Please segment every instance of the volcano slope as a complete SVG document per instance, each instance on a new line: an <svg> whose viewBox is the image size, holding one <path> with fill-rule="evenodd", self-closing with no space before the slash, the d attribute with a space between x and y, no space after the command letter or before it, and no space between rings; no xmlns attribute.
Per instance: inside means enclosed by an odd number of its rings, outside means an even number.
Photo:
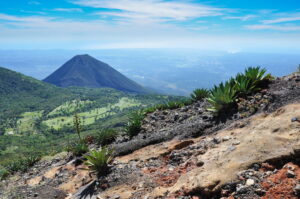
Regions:
<svg viewBox="0 0 300 199"><path fill-rule="evenodd" d="M92 179L84 168L82 160L65 153L43 159L25 173L18 173L1 183L0 198L70 198L74 199L85 198L137 198L167 198L172 199L176 198L189 199L228 198L298 198L300 190L300 171L299 167L300 147L300 123L291 121L292 118L300 117L300 75L296 73L289 76L278 78L271 83L267 89L239 103L238 112L225 115L221 118L214 118L210 112L206 111L208 105L204 100L185 107L173 110L156 111L150 114L144 119L141 133L131 139L124 137L119 138L112 146L117 156L112 163L109 174L97 180ZM91 144L91 148L96 146Z"/></svg>

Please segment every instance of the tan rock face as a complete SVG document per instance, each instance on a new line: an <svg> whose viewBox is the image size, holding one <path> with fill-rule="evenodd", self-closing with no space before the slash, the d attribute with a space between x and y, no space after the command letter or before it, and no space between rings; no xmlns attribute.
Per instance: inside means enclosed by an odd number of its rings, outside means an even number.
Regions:
<svg viewBox="0 0 300 199"><path fill-rule="evenodd" d="M181 141L177 140L171 140L173 141L148 146L138 150L128 155L120 157L117 157L116 160L123 163L127 163L132 160L146 161L147 160L153 158L159 157L172 151L176 149L184 148L185 147L195 142L192 140Z"/></svg>
<svg viewBox="0 0 300 199"><path fill-rule="evenodd" d="M47 171L44 175L44 177L51 179L55 178L58 173L59 175L59 173L62 168L63 167L55 167Z"/></svg>
<svg viewBox="0 0 300 199"><path fill-rule="evenodd" d="M182 172L176 183L172 183L171 186L159 186L149 193L152 198L168 195L170 196L183 191L188 192L196 190L209 194L216 192L224 183L235 180L238 172L248 168L254 163L265 162L274 159L279 159L287 156L291 156L295 150L300 150L300 123L292 123L290 118L300 116L300 104L294 104L283 107L272 114L262 114L254 116L245 121L247 125L242 128L238 125L232 124L237 128L231 128L217 132L214 136L201 137L193 140L179 141L175 140L156 145L151 145L136 151L129 155L118 158L118 160L124 163L134 159L141 161L146 161L151 158L161 156L170 153L174 150L180 150L186 147L195 145L202 140L211 140L215 138L222 139L213 147L209 147L205 154L201 153L197 157L197 161L202 161L204 166L194 167L188 172ZM116 194L115 188L111 188L104 193L107 195Z"/></svg>
<svg viewBox="0 0 300 199"><path fill-rule="evenodd" d="M30 186L35 186L39 184L42 180L42 176L39 176L28 180L26 183Z"/></svg>
<svg viewBox="0 0 300 199"><path fill-rule="evenodd" d="M293 104L282 108L273 114L267 115L263 114L252 117L249 124L243 128L238 128L230 130L224 130L217 133L218 137L230 136L234 139L220 143L217 147L209 149L204 155L200 155L197 157L205 163L202 167L194 169L186 174L182 175L174 186L167 188L158 188L153 191L151 195L154 197L161 196L168 192L173 193L183 189L192 191L195 190L201 190L204 192L214 192L222 185L225 183L235 179L238 172L245 169L255 163L259 162L263 162L274 159L279 159L283 157L292 155L295 151L300 149L300 123L292 123L290 118L300 116L300 104ZM241 143L237 145L233 145L236 140Z"/></svg>
<svg viewBox="0 0 300 199"><path fill-rule="evenodd" d="M92 181L92 179L89 175L89 171L85 170L80 169L82 168L77 168L75 175L72 177L67 181L59 186L59 189L64 191L67 193L72 194L76 192L80 187L87 184Z"/></svg>
<svg viewBox="0 0 300 199"><path fill-rule="evenodd" d="M122 186L117 186L110 189L109 190L109 191L102 193L97 197L100 198L109 198L116 195L119 196L120 199L129 198L133 195L131 194L135 191L129 186L125 185L120 185Z"/></svg>
<svg viewBox="0 0 300 199"><path fill-rule="evenodd" d="M32 178L27 180L26 184L32 187L34 187L38 185L45 184L45 180L55 179L56 178L63 173L69 173L67 174L73 173L67 178L65 178L63 183L56 187L55 188L69 194L70 195L74 194L80 187L85 185L92 181L92 179L89 175L89 171L81 169L83 168L82 166L76 167L75 166L70 164L67 164L63 166L54 167L46 171L43 175Z"/></svg>

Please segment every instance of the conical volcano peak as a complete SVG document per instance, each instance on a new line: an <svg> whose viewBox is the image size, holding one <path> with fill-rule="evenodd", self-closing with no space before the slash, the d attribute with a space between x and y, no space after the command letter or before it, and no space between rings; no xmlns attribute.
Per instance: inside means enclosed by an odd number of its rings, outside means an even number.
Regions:
<svg viewBox="0 0 300 199"><path fill-rule="evenodd" d="M83 54L81 55L77 55L72 58L73 59L96 59L94 58L88 54Z"/></svg>
<svg viewBox="0 0 300 199"><path fill-rule="evenodd" d="M94 88L105 87L114 88L118 90L137 93L148 93L147 89L144 88L133 81L129 79L119 72L117 71L107 64L100 61L87 54L77 55L68 61L51 75L47 77L44 81L61 87L68 87L72 86L83 87L90 87Z"/></svg>
<svg viewBox="0 0 300 199"><path fill-rule="evenodd" d="M68 61L71 62L81 62L81 64L84 64L90 62L100 62L100 61L87 54L83 54L81 55L77 55L73 57L73 58Z"/></svg>

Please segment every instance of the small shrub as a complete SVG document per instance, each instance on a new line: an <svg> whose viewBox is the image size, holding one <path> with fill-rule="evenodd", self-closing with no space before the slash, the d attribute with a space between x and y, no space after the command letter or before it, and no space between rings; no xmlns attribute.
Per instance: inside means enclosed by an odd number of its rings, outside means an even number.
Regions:
<svg viewBox="0 0 300 199"><path fill-rule="evenodd" d="M102 146L110 144L114 141L115 141L116 137L118 136L118 132L116 130L112 129L105 129L103 130L102 130L98 133L97 134L95 137L95 139L97 143L98 144Z"/></svg>
<svg viewBox="0 0 300 199"><path fill-rule="evenodd" d="M90 144L94 143L95 137L93 136L89 135L85 137L84 138L84 142L88 144Z"/></svg>
<svg viewBox="0 0 300 199"><path fill-rule="evenodd" d="M155 112L158 108L158 105L150 107L149 107L145 109L144 110L145 115L146 114Z"/></svg>
<svg viewBox="0 0 300 199"><path fill-rule="evenodd" d="M186 106L193 104L193 100L189 99L185 100L183 100L182 103Z"/></svg>
<svg viewBox="0 0 300 199"><path fill-rule="evenodd" d="M9 171L5 168L0 166L0 180L2 180L8 177L9 173Z"/></svg>
<svg viewBox="0 0 300 199"><path fill-rule="evenodd" d="M236 91L229 81L224 84L222 83L218 85L220 86L215 86L211 91L211 93L208 99L208 101L212 106L208 110L218 113L223 110L227 109L231 107L234 105L236 97Z"/></svg>
<svg viewBox="0 0 300 199"><path fill-rule="evenodd" d="M150 107L147 108L143 110L143 113L146 114L152 113L156 111L157 110L165 110L169 109L170 110L180 108L184 106L185 106L189 105L193 103L193 100L187 99L188 100L174 101L170 101L164 104L160 104Z"/></svg>
<svg viewBox="0 0 300 199"><path fill-rule="evenodd" d="M76 156L80 156L88 152L89 150L88 145L83 141L78 141L80 142L68 144L66 148L67 153L68 152L72 152L71 153Z"/></svg>
<svg viewBox="0 0 300 199"><path fill-rule="evenodd" d="M141 131L142 121L143 120L145 116L144 117L144 112L140 111L136 112L135 112L129 117L129 121L125 127L125 131L129 136L131 138L135 136Z"/></svg>
<svg viewBox="0 0 300 199"><path fill-rule="evenodd" d="M185 106L183 102L177 101L179 102L173 101L169 102L166 104L166 109L171 109L169 110L180 108L184 106Z"/></svg>
<svg viewBox="0 0 300 199"><path fill-rule="evenodd" d="M23 160L22 159L18 160L12 161L5 165L5 167L9 173L14 173L20 171L25 171L27 169L26 165L23 164Z"/></svg>
<svg viewBox="0 0 300 199"><path fill-rule="evenodd" d="M191 97L193 101L197 101L202 100L208 97L209 97L210 92L208 91L210 90L204 89L196 89L196 91L195 89L191 95Z"/></svg>
<svg viewBox="0 0 300 199"><path fill-rule="evenodd" d="M183 105L184 107L186 103L187 104L191 103L187 100L185 101L170 101L165 104L161 104L156 106L156 110L167 110L167 109L171 110L183 107Z"/></svg>
<svg viewBox="0 0 300 199"><path fill-rule="evenodd" d="M108 164L113 160L112 151L106 148L102 148L102 149L90 151L90 154L84 156L87 160L84 164L88 167L91 173L96 173L98 177L102 176L108 173L109 169Z"/></svg>
<svg viewBox="0 0 300 199"><path fill-rule="evenodd" d="M25 159L26 166L27 165L29 167L31 167L41 159L42 158L38 155L32 155L28 157Z"/></svg>
<svg viewBox="0 0 300 199"><path fill-rule="evenodd" d="M5 165L4 166L9 173L14 173L20 171L24 172L28 170L31 167L37 162L40 160L40 156L37 156L33 155L25 158L20 159L13 161L12 161Z"/></svg>

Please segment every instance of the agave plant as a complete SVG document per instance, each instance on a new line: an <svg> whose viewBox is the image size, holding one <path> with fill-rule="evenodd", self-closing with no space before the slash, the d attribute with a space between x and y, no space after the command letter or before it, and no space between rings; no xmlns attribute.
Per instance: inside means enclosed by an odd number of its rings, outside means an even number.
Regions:
<svg viewBox="0 0 300 199"><path fill-rule="evenodd" d="M208 99L208 102L212 105L210 106L212 107L207 110L215 112L217 113L230 107L235 103L236 96L236 92L235 88L231 85L231 81L230 81L223 83L219 84L219 86L214 86L214 87L211 91L211 93Z"/></svg>
<svg viewBox="0 0 300 199"><path fill-rule="evenodd" d="M131 137L135 136L141 131L142 121L144 118L145 117L144 112L140 111L136 112L135 112L130 116L129 121L125 127L125 132Z"/></svg>
<svg viewBox="0 0 300 199"><path fill-rule="evenodd" d="M97 134L95 137L97 144L101 145L102 146L110 144L114 141L115 141L116 137L117 137L118 133L116 130L112 129L104 129L102 130L98 133Z"/></svg>
<svg viewBox="0 0 300 199"><path fill-rule="evenodd" d="M174 101L171 101L166 104L166 109L175 109L180 108L184 106L184 103L179 101L178 102Z"/></svg>
<svg viewBox="0 0 300 199"><path fill-rule="evenodd" d="M101 148L98 150L94 150L90 151L90 154L83 156L87 159L84 163L87 167L88 165L88 169L92 174L96 174L99 177L105 175L109 170L109 168L108 163L109 165L112 161L113 160L112 151L106 148Z"/></svg>
<svg viewBox="0 0 300 199"><path fill-rule="evenodd" d="M260 82L268 80L272 78L271 74L266 74L266 69L262 68L258 66L259 67L247 67L249 68L245 69L245 73L244 73L247 78L251 81L252 81L253 86L254 85L258 85Z"/></svg>
<svg viewBox="0 0 300 199"><path fill-rule="evenodd" d="M208 97L210 93L209 90L205 89L196 89L196 91L195 89L191 95L192 100L194 101L203 100L203 99Z"/></svg>
<svg viewBox="0 0 300 199"><path fill-rule="evenodd" d="M248 77L244 75L239 73L234 80L234 87L238 95L244 96L249 94L255 91L259 90L259 88L255 85L251 79L247 78Z"/></svg>

